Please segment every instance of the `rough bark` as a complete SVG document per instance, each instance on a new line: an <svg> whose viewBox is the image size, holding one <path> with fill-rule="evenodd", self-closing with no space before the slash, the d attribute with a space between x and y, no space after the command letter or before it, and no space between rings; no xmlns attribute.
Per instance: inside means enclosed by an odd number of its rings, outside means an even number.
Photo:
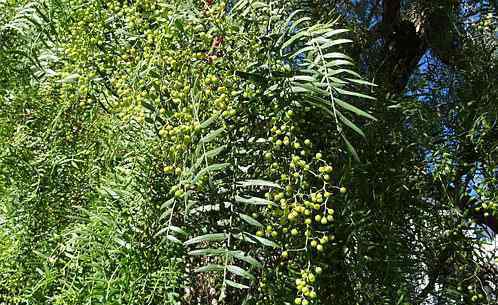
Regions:
<svg viewBox="0 0 498 305"><path fill-rule="evenodd" d="M402 94L406 87L411 75L415 72L422 57L430 49L444 64L460 67L465 64L461 59L459 46L452 29L450 16L458 11L459 1L450 0L428 1L422 0L405 15L401 16L401 0L383 0L382 20L372 30L370 34L376 39L380 38L383 42L382 52L384 57L376 71L378 71L375 77L389 93ZM498 218L490 216L485 217L482 211L475 212L468 196L458 196L466 192L465 185L454 189L454 199L458 198L458 206L463 210L468 210L478 224L486 225L496 234L498 230ZM467 173L463 172L462 177Z"/></svg>

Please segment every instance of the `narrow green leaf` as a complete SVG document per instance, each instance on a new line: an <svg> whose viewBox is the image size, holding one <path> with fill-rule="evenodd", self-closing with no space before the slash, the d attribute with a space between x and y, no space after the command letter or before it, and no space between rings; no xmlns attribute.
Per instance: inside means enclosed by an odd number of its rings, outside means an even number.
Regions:
<svg viewBox="0 0 498 305"><path fill-rule="evenodd" d="M226 130L222 127L220 128L215 130L211 132L199 140L200 143L207 143L212 141L215 139L225 131Z"/></svg>
<svg viewBox="0 0 498 305"><path fill-rule="evenodd" d="M306 43L307 45L322 44L330 43L331 41L331 40L326 38L322 36L318 36L310 40Z"/></svg>
<svg viewBox="0 0 498 305"><path fill-rule="evenodd" d="M326 101L326 100L313 96L306 95L304 101L305 102L316 107L321 109L328 113L331 117L334 117L335 116L332 110L330 108L329 110L330 104L327 100L327 103L325 104L321 101Z"/></svg>
<svg viewBox="0 0 498 305"><path fill-rule="evenodd" d="M267 246L275 248L280 248L280 246L276 243L270 240L248 233L245 232L244 234L249 237L249 238L257 241L265 246Z"/></svg>
<svg viewBox="0 0 498 305"><path fill-rule="evenodd" d="M354 71L349 69L342 68L340 69L335 69L331 71L332 72L328 74L331 76L336 75L344 73L349 74L355 77L360 78L362 77L358 74L358 73Z"/></svg>
<svg viewBox="0 0 498 305"><path fill-rule="evenodd" d="M344 78L347 80L351 82L356 83L361 85L365 85L370 86L377 87L377 85L371 82L360 79Z"/></svg>
<svg viewBox="0 0 498 305"><path fill-rule="evenodd" d="M371 115L364 111L354 106L339 99L335 99L335 103L342 108L352 112L356 114L370 119L376 121L377 119Z"/></svg>
<svg viewBox="0 0 498 305"><path fill-rule="evenodd" d="M205 155L206 158L211 158L215 157L221 153L221 152L227 148L227 145L223 145L219 147L218 147L206 152Z"/></svg>
<svg viewBox="0 0 498 305"><path fill-rule="evenodd" d="M193 167L192 166L192 171L196 171L202 163L209 159L211 159L215 157L221 153L221 152L227 148L227 145L222 145L222 146L212 149L202 154L196 161Z"/></svg>
<svg viewBox="0 0 498 305"><path fill-rule="evenodd" d="M208 127L214 122L218 119L218 115L216 114L212 116L200 124L200 128L203 129L204 129Z"/></svg>
<svg viewBox="0 0 498 305"><path fill-rule="evenodd" d="M225 269L225 267L221 265L214 264L209 264L211 265L204 266L196 269L193 271L197 273L206 272L217 272L224 271Z"/></svg>
<svg viewBox="0 0 498 305"><path fill-rule="evenodd" d="M196 256L223 256L227 254L228 250L224 249L213 249L210 248L206 249L198 249L188 252L189 255Z"/></svg>
<svg viewBox="0 0 498 305"><path fill-rule="evenodd" d="M325 65L325 66L329 68L341 66L350 65L354 65L351 61L347 60L339 59L335 59L337 60L327 61ZM316 63L320 60L319 59L320 58L315 59L315 63Z"/></svg>
<svg viewBox="0 0 498 305"><path fill-rule="evenodd" d="M221 164L213 164L206 167L200 170L198 174L194 177L193 182L195 183L204 175L208 173L210 173L223 170L230 166L230 164L228 163L223 163Z"/></svg>
<svg viewBox="0 0 498 305"><path fill-rule="evenodd" d="M336 91L341 94L353 96L367 99L374 100L375 100L375 98L367 95L356 92L354 92L338 88L335 88Z"/></svg>
<svg viewBox="0 0 498 305"><path fill-rule="evenodd" d="M280 48L282 51L286 49L286 48L290 46L298 40L310 34L306 31L302 30L289 38L285 43L284 42Z"/></svg>
<svg viewBox="0 0 498 305"><path fill-rule="evenodd" d="M233 265L228 265L227 268L228 271L234 274L250 280L255 280L255 277L251 273L244 269L240 267Z"/></svg>
<svg viewBox="0 0 498 305"><path fill-rule="evenodd" d="M346 146L348 150L353 157L356 161L360 162L359 156L354 148L348 140L344 134L341 134L342 137L346 144Z"/></svg>
<svg viewBox="0 0 498 305"><path fill-rule="evenodd" d="M188 233L179 227L172 225L171 226L170 224L169 229L172 231L179 234L186 236L188 235Z"/></svg>
<svg viewBox="0 0 498 305"><path fill-rule="evenodd" d="M242 251L231 251L224 249L215 249L209 248L207 249L198 249L188 252L189 255L196 256L206 256L210 257L215 256L229 256L240 260L248 263L257 268L261 268L264 266L254 258L246 254Z"/></svg>
<svg viewBox="0 0 498 305"><path fill-rule="evenodd" d="M255 186L261 186L277 188L281 188L282 187L278 184L270 181L255 179L250 179L252 180L247 180L239 182L240 185L244 187Z"/></svg>
<svg viewBox="0 0 498 305"><path fill-rule="evenodd" d="M302 88L310 92L313 92L319 95L323 96L327 96L330 94L327 91L319 88L313 84L309 83L301 83L293 82L294 87L293 85L291 88L291 90L295 93L297 93L295 89L297 87Z"/></svg>
<svg viewBox="0 0 498 305"><path fill-rule="evenodd" d="M225 278L225 283L230 286L234 288L241 289L249 289L250 287L233 281L226 279Z"/></svg>
<svg viewBox="0 0 498 305"><path fill-rule="evenodd" d="M288 58L293 59L300 55L300 54L307 53L309 52L312 54L316 53L316 47L314 46L306 46L293 53L293 54ZM312 51L314 52L310 52L311 51Z"/></svg>
<svg viewBox="0 0 498 305"><path fill-rule="evenodd" d="M335 35L341 34L347 32L349 32L349 30L345 29L334 29L324 34L323 36L327 38L331 37Z"/></svg>
<svg viewBox="0 0 498 305"><path fill-rule="evenodd" d="M260 73L255 73L240 71L236 71L235 74L240 77L245 79L252 80L259 82L265 82L266 80L264 76Z"/></svg>
<svg viewBox="0 0 498 305"><path fill-rule="evenodd" d="M323 58L326 59L342 59L350 61L352 61L352 58L342 53L338 52L332 52L324 54L323 53Z"/></svg>
<svg viewBox="0 0 498 305"><path fill-rule="evenodd" d="M207 234L195 237L184 242L184 245L190 245L202 242L209 241L221 241L226 239L227 235L224 233L215 233L211 234Z"/></svg>
<svg viewBox="0 0 498 305"><path fill-rule="evenodd" d="M303 17L297 20L293 21L290 22L291 25L289 29L289 32L293 32L301 23L308 21L312 20L311 19L310 17ZM300 10L296 11L297 12ZM302 11L301 9L300 11Z"/></svg>
<svg viewBox="0 0 498 305"><path fill-rule="evenodd" d="M347 118L339 112L337 112L339 120L340 120L347 126L353 130L357 133L364 138L366 138L365 135L361 129Z"/></svg>
<svg viewBox="0 0 498 305"><path fill-rule="evenodd" d="M314 77L306 75L297 75L292 77L288 80L293 81L301 81L310 82L314 82L317 80Z"/></svg>
<svg viewBox="0 0 498 305"><path fill-rule="evenodd" d="M235 199L236 202L247 204L258 205L266 206L270 204L274 206L278 206L273 202L262 198L256 197L249 197L247 198L239 196L236 196Z"/></svg>
<svg viewBox="0 0 498 305"><path fill-rule="evenodd" d="M322 49L326 49L330 47L342 44L352 43L353 41L349 39L337 39L322 45L321 46Z"/></svg>
<svg viewBox="0 0 498 305"><path fill-rule="evenodd" d="M168 227L164 227L155 234L154 233L154 237L156 237L162 234L167 231L168 231Z"/></svg>
<svg viewBox="0 0 498 305"><path fill-rule="evenodd" d="M248 0L240 0L238 1L233 2L235 3L232 8L232 11L235 12L242 9L245 4L247 6L249 2Z"/></svg>
<svg viewBox="0 0 498 305"><path fill-rule="evenodd" d="M175 243L182 244L182 243L179 239L172 235L166 235L166 238L171 241Z"/></svg>
<svg viewBox="0 0 498 305"><path fill-rule="evenodd" d="M239 217L247 223L254 226L259 227L263 227L263 225L258 221L252 217L248 215L240 213L239 212Z"/></svg>
<svg viewBox="0 0 498 305"><path fill-rule="evenodd" d="M174 197L170 199L163 203L160 208L162 209L166 209L165 208L170 206L174 201Z"/></svg>
<svg viewBox="0 0 498 305"><path fill-rule="evenodd" d="M257 268L263 268L263 265L258 261L254 258L248 255L244 254L244 252L242 251L231 251L230 253L233 257L246 262Z"/></svg>

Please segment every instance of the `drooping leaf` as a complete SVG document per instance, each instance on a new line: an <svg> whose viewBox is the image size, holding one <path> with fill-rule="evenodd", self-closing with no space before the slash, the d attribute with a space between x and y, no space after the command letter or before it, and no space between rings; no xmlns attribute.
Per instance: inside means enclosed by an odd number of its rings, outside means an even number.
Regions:
<svg viewBox="0 0 498 305"><path fill-rule="evenodd" d="M233 265L228 265L227 268L228 271L234 274L250 280L255 280L255 276L246 270L240 267Z"/></svg>
<svg viewBox="0 0 498 305"><path fill-rule="evenodd" d="M239 217L244 221L249 224L258 227L263 227L263 225L258 221L252 217L248 215L241 213L239 213Z"/></svg>
<svg viewBox="0 0 498 305"><path fill-rule="evenodd" d="M255 240L265 246L276 248L280 248L280 246L276 243L268 239L261 237L248 233L244 233L247 237L253 240Z"/></svg>

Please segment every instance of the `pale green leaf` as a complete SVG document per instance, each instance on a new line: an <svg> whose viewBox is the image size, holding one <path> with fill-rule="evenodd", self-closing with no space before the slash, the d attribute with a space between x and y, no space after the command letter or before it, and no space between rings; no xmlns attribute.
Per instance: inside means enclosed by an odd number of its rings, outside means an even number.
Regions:
<svg viewBox="0 0 498 305"><path fill-rule="evenodd" d="M262 205L266 206L270 204L270 205L277 206L274 202L261 198L257 197L247 197L236 196L235 199L236 202L247 204L258 205Z"/></svg>
<svg viewBox="0 0 498 305"><path fill-rule="evenodd" d="M270 181L255 179L249 179L251 180L247 180L239 182L240 185L244 187L255 186L260 186L277 188L281 188L282 187L278 184Z"/></svg>
<svg viewBox="0 0 498 305"><path fill-rule="evenodd" d="M272 241L265 238L254 235L253 234L245 233L245 235L249 237L249 238L257 241L265 246L267 246L275 248L279 248L280 246L276 243Z"/></svg>
<svg viewBox="0 0 498 305"><path fill-rule="evenodd" d="M226 239L227 237L228 236L224 233L213 233L211 234L207 234L195 237L184 242L184 245L190 245L202 242L213 241L222 241Z"/></svg>
<svg viewBox="0 0 498 305"><path fill-rule="evenodd" d="M250 280L255 280L255 277L251 273L244 269L240 267L233 265L228 265L227 268L228 271L234 274Z"/></svg>
<svg viewBox="0 0 498 305"><path fill-rule="evenodd" d="M207 143L212 141L222 134L225 130L222 126L221 128L215 130L211 132L199 140L200 143Z"/></svg>
<svg viewBox="0 0 498 305"><path fill-rule="evenodd" d="M252 217L250 216L245 214L239 213L239 217L247 223L254 226L259 227L263 227L263 224L262 224L258 221Z"/></svg>
<svg viewBox="0 0 498 305"><path fill-rule="evenodd" d="M207 272L217 272L224 271L225 269L225 267L221 265L213 264L212 264L198 268L194 270L196 273Z"/></svg>
<svg viewBox="0 0 498 305"><path fill-rule="evenodd" d="M226 279L225 278L225 283L230 286L238 289L249 289L250 287L233 281Z"/></svg>

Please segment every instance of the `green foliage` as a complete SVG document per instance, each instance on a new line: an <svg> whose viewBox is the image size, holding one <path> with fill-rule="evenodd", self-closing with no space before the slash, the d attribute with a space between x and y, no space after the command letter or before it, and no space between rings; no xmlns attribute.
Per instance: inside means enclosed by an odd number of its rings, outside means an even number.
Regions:
<svg viewBox="0 0 498 305"><path fill-rule="evenodd" d="M459 269L445 282L444 297L450 299L451 289L467 284L472 294L484 302L474 278L467 278L480 267L468 263L475 256L472 226L453 201L431 190L435 186L445 188L453 171L450 155L435 151L432 174L427 174L426 152L416 144L425 143L419 134L404 130L404 123L436 129L424 107L406 100L394 104L389 98L373 99L374 84L361 78L346 50L357 37L340 26L339 20L318 22L309 11L313 4L278 1L163 1L42 0L0 2L0 77L0 274L0 303L13 304L346 304L421 304L440 278L426 259L443 268L447 263ZM492 131L492 116L483 115L476 123L475 138ZM492 201L497 195L488 188L476 189ZM470 294L456 291L454 299L471 299ZM483 209L496 210L496 205L487 202Z"/></svg>
<svg viewBox="0 0 498 305"><path fill-rule="evenodd" d="M229 9L222 4L202 5L198 3L168 4L151 2L131 3L88 1L66 2L41 1L2 5L6 8L1 29L5 42L0 53L7 63L2 72L2 146L2 250L2 271L11 274L0 289L6 302L57 303L154 303L158 300L180 301L180 287L187 287L182 299L187 303L212 301L263 303L293 301L286 286L294 281L295 268L304 270L299 278L312 284L311 263L332 235L333 208L327 206L329 198L339 191L329 165L315 153L314 141L322 136L320 132L307 139L305 129L317 124L308 118L326 116L328 129L334 127L341 136L343 125L363 134L342 110L372 119L371 115L338 97L369 97L347 88L350 83L364 83L356 72L347 68L353 63L336 48L349 41L338 36L346 31L334 29L334 24L313 24L298 11L288 15L284 6L242 0ZM304 304L316 298L315 288L299 286ZM282 287L264 288L267 277L283 276ZM293 238L295 231L287 219L306 233L306 240ZM274 255L282 255L290 264L282 271ZM326 150L333 143L324 142L319 145ZM296 253L292 261L287 258L289 251ZM204 277L205 271L219 275ZM310 216L301 220L299 213Z"/></svg>

